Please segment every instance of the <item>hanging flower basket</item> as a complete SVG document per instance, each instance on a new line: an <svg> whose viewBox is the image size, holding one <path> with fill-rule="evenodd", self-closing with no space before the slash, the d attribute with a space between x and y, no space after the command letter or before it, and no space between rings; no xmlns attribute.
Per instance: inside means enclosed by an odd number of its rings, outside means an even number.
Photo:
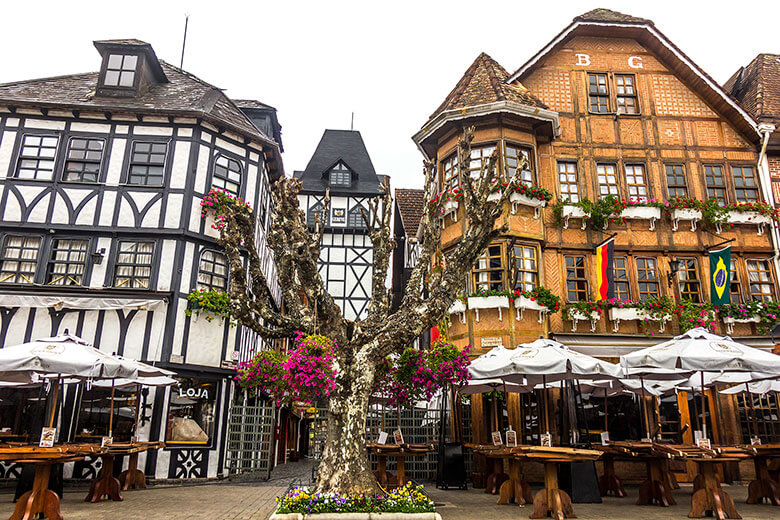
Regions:
<svg viewBox="0 0 780 520"><path fill-rule="evenodd" d="M501 197L501 193L499 191L495 191L495 192L490 193L487 198L487 202L497 202L499 201Z"/></svg>
<svg viewBox="0 0 780 520"><path fill-rule="evenodd" d="M743 318L736 318L728 316L725 316L721 319L726 326L727 330L727 334L732 334L734 331L734 324L759 323L761 322L761 318L759 316L755 316Z"/></svg>
<svg viewBox="0 0 780 520"><path fill-rule="evenodd" d="M562 216L563 229L568 229L569 225L569 221L571 218L580 219L582 220L581 228L582 230L586 229L587 223L587 219L591 216L584 211L581 207L573 205L564 205L562 209L561 218Z"/></svg>
<svg viewBox="0 0 780 520"><path fill-rule="evenodd" d="M452 199L444 202L442 209L443 213L445 217L449 214L453 214L453 220L457 221L457 213L459 206L458 200Z"/></svg>
<svg viewBox="0 0 780 520"><path fill-rule="evenodd" d="M576 332L577 325L581 321L586 321L590 322L591 332L595 332L596 324L601 318L601 314L597 312L593 312L587 313L580 311L575 310L571 310L568 314L568 318L572 321L572 332Z"/></svg>
<svg viewBox="0 0 780 520"><path fill-rule="evenodd" d="M698 222L702 219L703 215L700 210L688 208L673 209L671 214L672 222L672 230L677 232L680 221L689 221L691 224L691 231L695 231L697 227Z"/></svg>

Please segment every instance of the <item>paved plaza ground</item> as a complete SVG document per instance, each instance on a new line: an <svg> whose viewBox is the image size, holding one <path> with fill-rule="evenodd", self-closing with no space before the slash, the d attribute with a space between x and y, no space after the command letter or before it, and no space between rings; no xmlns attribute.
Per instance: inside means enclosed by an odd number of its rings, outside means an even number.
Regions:
<svg viewBox="0 0 780 520"><path fill-rule="evenodd" d="M124 492L124 502L83 503L87 488L66 488L62 511L65 520L123 519L128 520L266 520L274 509L275 497L282 493L292 481L298 482L310 478L311 472L309 464L276 468L272 481L259 483L224 482L201 485L159 485L142 490ZM476 520L526 519L531 511L530 506L520 507L515 505L495 506L496 497L473 489L466 491L445 491L436 489L432 482L426 485L444 520ZM604 504L574 504L575 511L579 519L650 520L686 519L689 510L691 486L685 485L673 493L678 505L668 508L653 506L635 507L637 487L627 487L628 497L622 499L606 498ZM744 503L747 493L747 486L723 486L733 497L744 520L780 519L780 508L767 505L748 505ZM4 489L0 494L0 520L8 518L13 510L12 492Z"/></svg>

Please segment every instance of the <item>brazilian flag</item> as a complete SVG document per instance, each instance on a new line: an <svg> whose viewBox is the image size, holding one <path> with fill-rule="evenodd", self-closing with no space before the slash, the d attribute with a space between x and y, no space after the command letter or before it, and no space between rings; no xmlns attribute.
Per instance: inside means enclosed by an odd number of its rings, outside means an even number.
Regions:
<svg viewBox="0 0 780 520"><path fill-rule="evenodd" d="M712 305L726 305L730 303L730 246L725 247L727 248L709 252L711 291Z"/></svg>

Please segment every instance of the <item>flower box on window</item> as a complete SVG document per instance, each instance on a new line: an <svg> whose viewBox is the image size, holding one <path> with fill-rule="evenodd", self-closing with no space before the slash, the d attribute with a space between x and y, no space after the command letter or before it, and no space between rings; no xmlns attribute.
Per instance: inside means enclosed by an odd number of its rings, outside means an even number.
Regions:
<svg viewBox="0 0 780 520"><path fill-rule="evenodd" d="M517 205L522 205L535 208L534 218L538 220L542 208L546 207L547 202L544 200L529 197L520 193L515 192L510 195L509 200L512 205L512 213L516 215Z"/></svg>
<svg viewBox="0 0 780 520"><path fill-rule="evenodd" d="M761 323L761 318L757 316L748 317L742 318L736 318L728 316L725 316L721 319L727 328L727 334L732 334L734 331L734 324L757 323Z"/></svg>
<svg viewBox="0 0 780 520"><path fill-rule="evenodd" d="M549 310L546 306L540 304L536 301L524 296L519 296L514 299L514 306L517 312L516 319L520 321L523 317L524 310L531 310L540 312L538 322L542 323Z"/></svg>
<svg viewBox="0 0 780 520"><path fill-rule="evenodd" d="M466 303L459 299L458 298L451 306L448 311L449 314L459 314L461 323L465 323L465 315L467 308Z"/></svg>
<svg viewBox="0 0 780 520"><path fill-rule="evenodd" d="M509 308L509 300L508 296L475 296L473 297L468 297L468 309L475 310L476 320L479 323L479 309L498 309L500 322L502 319L502 308Z"/></svg>
<svg viewBox="0 0 780 520"><path fill-rule="evenodd" d="M634 307L613 307L609 309L609 317L614 323L613 330L616 334L619 330L620 321L655 321L660 323L660 332L664 333L666 323L672 319L668 314L659 316L651 314L642 309Z"/></svg>
<svg viewBox="0 0 780 520"><path fill-rule="evenodd" d="M495 192L490 193L487 198L487 202L497 202L499 201L501 197L501 193L499 191L495 191Z"/></svg>
<svg viewBox="0 0 780 520"><path fill-rule="evenodd" d="M726 223L733 225L758 225L757 233L759 236L763 235L765 225L772 223L772 219L770 216L764 215L758 212L749 211L745 212L735 211L729 211L727 215ZM722 223L716 223L716 231L719 235L722 231Z"/></svg>
<svg viewBox="0 0 780 520"><path fill-rule="evenodd" d="M582 223L581 228L582 230L586 229L587 219L591 216L578 206L570 205L564 205L562 209L563 228L568 230L569 224L569 219L573 218L577 218L581 219Z"/></svg>
<svg viewBox="0 0 780 520"><path fill-rule="evenodd" d="M703 216L700 210L688 208L679 208L673 210L671 215L672 221L672 230L677 232L680 221L689 221L691 224L691 231L695 231L697 227L697 223L701 220Z"/></svg>
<svg viewBox="0 0 780 520"><path fill-rule="evenodd" d="M589 321L591 328L591 332L595 332L596 324L601 318L601 314L597 312L585 313L578 311L574 310L569 313L568 317L572 322L572 332L576 332L576 329L579 321Z"/></svg>
<svg viewBox="0 0 780 520"><path fill-rule="evenodd" d="M459 206L458 200L451 199L444 202L442 206L443 216L447 216L448 214L452 213L453 217L452 216L453 220L457 221L457 213Z"/></svg>
<svg viewBox="0 0 780 520"><path fill-rule="evenodd" d="M622 210L619 216L624 219L629 220L649 220L649 230L654 232L656 221L661 217L661 209L657 207L645 206L630 206Z"/></svg>

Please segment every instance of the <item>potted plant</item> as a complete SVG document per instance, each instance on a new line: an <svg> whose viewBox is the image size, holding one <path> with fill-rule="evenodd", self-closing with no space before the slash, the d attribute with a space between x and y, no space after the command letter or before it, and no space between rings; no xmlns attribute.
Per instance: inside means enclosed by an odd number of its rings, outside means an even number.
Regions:
<svg viewBox="0 0 780 520"><path fill-rule="evenodd" d="M741 323L751 323L762 324L761 329L769 329L777 322L780 315L777 302L770 302L750 301L743 303L736 303L720 306L719 311L722 321L726 326L728 334L732 334L734 329L734 324Z"/></svg>
<svg viewBox="0 0 780 520"><path fill-rule="evenodd" d="M231 325L235 325L231 319L231 313L230 298L226 292L218 290L200 289L192 290L187 297L188 306L185 310L185 315L191 317L194 310L197 316L204 312L206 321L210 322L216 318L226 319Z"/></svg>
<svg viewBox="0 0 780 520"><path fill-rule="evenodd" d="M648 299L646 302L614 299L606 300L609 307L609 318L614 322L613 331L618 333L620 321L652 321L659 322L660 326L660 332L664 333L666 323L672 319L672 315L676 307L674 301L667 297L658 297L660 298Z"/></svg>
<svg viewBox="0 0 780 520"><path fill-rule="evenodd" d="M748 225L752 224L758 226L757 233L759 236L763 234L765 225L778 220L778 210L762 202L747 202L745 203L733 203L725 207L726 215L725 222L730 225ZM718 233L722 233L722 224L716 227Z"/></svg>
<svg viewBox="0 0 780 520"><path fill-rule="evenodd" d="M553 208L553 214L556 223L564 229L568 229L569 225L570 218L581 219L581 229L585 231L590 214L578 203L572 203L568 200L556 204Z"/></svg>
<svg viewBox="0 0 780 520"><path fill-rule="evenodd" d="M649 221L649 230L654 232L656 221L661 217L661 209L655 199L651 199L646 201L635 199L621 200L623 208L619 215L623 220L644 220Z"/></svg>
<svg viewBox="0 0 780 520"><path fill-rule="evenodd" d="M431 206L435 207L441 199L442 203L440 215L443 218L449 214L453 214L453 220L457 221L457 212L460 202L463 198L463 191L459 188L453 188L453 189L442 192L433 197L428 203Z"/></svg>

